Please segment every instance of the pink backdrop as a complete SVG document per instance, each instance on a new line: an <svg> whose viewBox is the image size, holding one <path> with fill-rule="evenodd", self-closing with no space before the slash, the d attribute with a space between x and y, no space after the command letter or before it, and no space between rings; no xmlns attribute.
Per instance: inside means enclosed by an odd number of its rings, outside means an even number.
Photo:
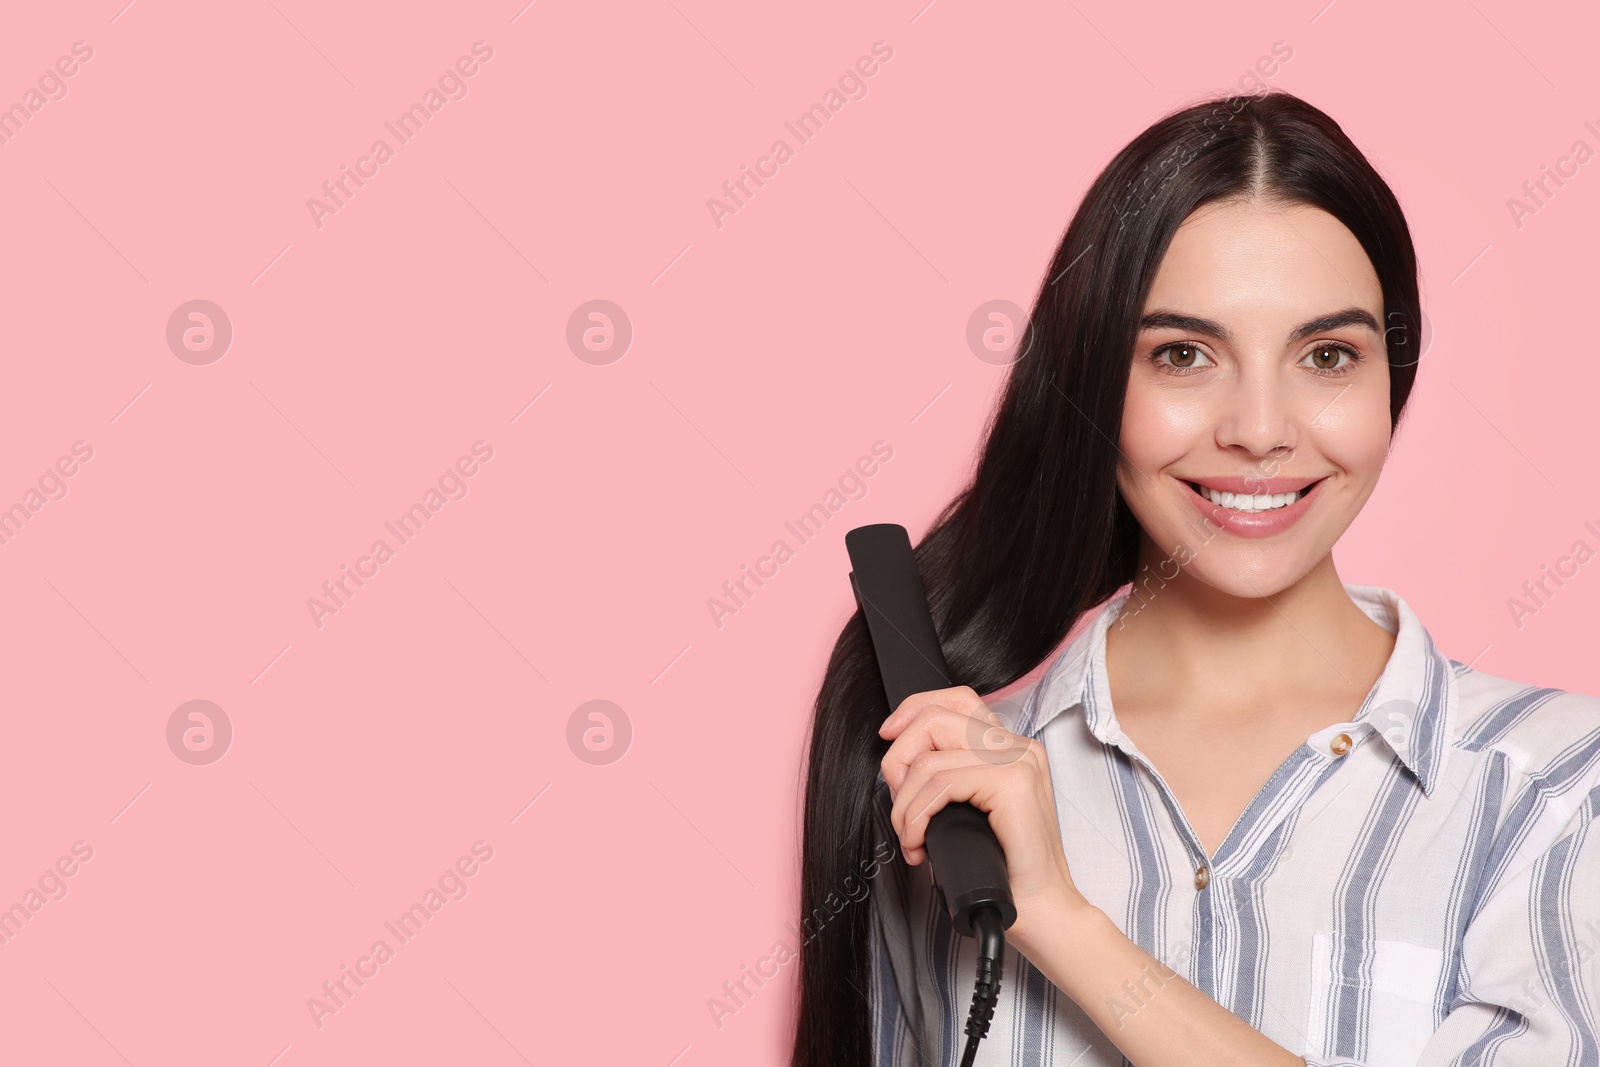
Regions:
<svg viewBox="0 0 1600 1067"><path fill-rule="evenodd" d="M1026 305L1085 186L1122 144L1166 111L1257 75L1330 111L1392 183L1414 226L1433 337L1389 471L1336 554L1345 581L1397 588L1449 655L1505 677L1600 693L1594 647L1600 564L1588 564L1519 628L1507 602L1582 541L1600 549L1593 410L1600 374L1587 327L1600 182L1584 165L1600 144L1595 15L1488 0L1457 4L1134 5L817 4L784 8L684 0L600 6L512 0L416 6L99 0L18 8L0 39L0 104L17 103L0 149L6 221L0 506L24 508L0 550L6 657L0 903L23 906L0 948L0 1061L91 1065L602 1062L681 1066L778 1062L790 1034L793 963L720 1022L707 1003L794 934L802 740L827 651L852 607L843 532L864 522L901 522L917 537L963 480L1003 371L967 345L968 316L991 299ZM786 529L864 458L872 470L819 535L803 544ZM707 604L784 539L794 552L736 612L718 617ZM805 143L786 127L843 80L837 115ZM742 207L718 217L707 202L758 165L769 175ZM1523 190L1549 166L1570 175L1540 207ZM395 533L414 504L427 523ZM394 932L415 903L428 920Z"/></svg>

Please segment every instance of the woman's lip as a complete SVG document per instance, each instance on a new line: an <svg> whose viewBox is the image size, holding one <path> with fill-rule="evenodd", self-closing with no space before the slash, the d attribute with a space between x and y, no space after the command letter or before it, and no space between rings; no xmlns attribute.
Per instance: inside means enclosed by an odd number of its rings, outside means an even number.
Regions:
<svg viewBox="0 0 1600 1067"><path fill-rule="evenodd" d="M1241 537L1254 538L1269 537L1288 530L1301 518L1318 497L1328 477L1324 477L1311 485L1304 495L1293 503L1282 508L1251 514L1242 513L1219 505L1197 492L1189 482L1180 480L1187 495L1204 517L1223 530Z"/></svg>

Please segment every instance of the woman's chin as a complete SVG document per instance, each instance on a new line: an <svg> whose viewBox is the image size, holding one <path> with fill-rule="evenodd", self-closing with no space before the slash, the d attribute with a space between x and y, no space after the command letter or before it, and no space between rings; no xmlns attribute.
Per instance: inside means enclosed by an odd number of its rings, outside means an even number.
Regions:
<svg viewBox="0 0 1600 1067"><path fill-rule="evenodd" d="M1237 551L1216 550L1218 546L1213 541L1209 555L1202 551L1184 570L1190 579L1232 596L1242 598L1273 597L1291 588L1307 576L1322 558L1306 559L1300 553L1268 548L1258 543L1242 546Z"/></svg>

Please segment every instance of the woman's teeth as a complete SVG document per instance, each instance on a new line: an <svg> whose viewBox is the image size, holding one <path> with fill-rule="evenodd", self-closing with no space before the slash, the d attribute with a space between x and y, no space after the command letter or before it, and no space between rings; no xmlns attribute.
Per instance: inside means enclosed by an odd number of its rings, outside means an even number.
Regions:
<svg viewBox="0 0 1600 1067"><path fill-rule="evenodd" d="M1280 494L1266 494L1252 495L1218 491L1193 483L1189 483L1198 493L1215 503L1234 510L1250 513L1274 510L1292 504L1313 487L1309 485L1298 491Z"/></svg>

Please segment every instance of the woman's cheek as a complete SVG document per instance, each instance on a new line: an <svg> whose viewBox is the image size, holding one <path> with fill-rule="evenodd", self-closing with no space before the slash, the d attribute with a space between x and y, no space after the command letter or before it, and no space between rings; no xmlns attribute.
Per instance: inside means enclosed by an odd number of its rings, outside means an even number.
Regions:
<svg viewBox="0 0 1600 1067"><path fill-rule="evenodd" d="M1372 491L1388 457L1392 434L1387 389L1371 388L1365 383L1360 387L1353 387L1331 402L1323 401L1319 411L1309 422L1311 451L1319 455L1329 464L1344 471L1362 501Z"/></svg>
<svg viewBox="0 0 1600 1067"><path fill-rule="evenodd" d="M1130 387L1124 410L1118 466L1118 483L1131 510L1144 527L1154 533L1161 529L1171 488L1170 481L1162 472L1180 462L1194 450L1193 444L1208 422L1200 401L1160 395L1160 391L1142 388L1136 383Z"/></svg>
<svg viewBox="0 0 1600 1067"><path fill-rule="evenodd" d="M1125 455L1143 472L1158 471L1183 459L1214 428L1216 415L1207 396L1196 390L1162 388L1160 383L1145 380L1136 367L1125 398L1120 445Z"/></svg>

